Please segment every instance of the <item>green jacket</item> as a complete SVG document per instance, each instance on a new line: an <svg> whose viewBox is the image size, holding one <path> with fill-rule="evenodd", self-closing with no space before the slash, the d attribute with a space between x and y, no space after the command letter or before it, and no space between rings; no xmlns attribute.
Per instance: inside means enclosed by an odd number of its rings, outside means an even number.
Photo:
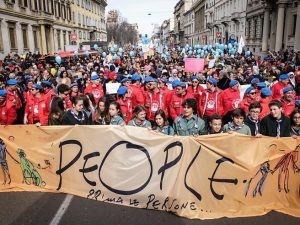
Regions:
<svg viewBox="0 0 300 225"><path fill-rule="evenodd" d="M187 120L184 116L185 115L181 115L175 120L173 126L175 134L182 136L197 135L199 135L204 134L205 130L205 123L198 115L194 115L191 119Z"/></svg>

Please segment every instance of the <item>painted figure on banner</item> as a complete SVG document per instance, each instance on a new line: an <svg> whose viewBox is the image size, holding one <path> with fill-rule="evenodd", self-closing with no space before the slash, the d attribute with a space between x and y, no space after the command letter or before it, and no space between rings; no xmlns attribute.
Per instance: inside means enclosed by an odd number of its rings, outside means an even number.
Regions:
<svg viewBox="0 0 300 225"><path fill-rule="evenodd" d="M20 149L18 149L17 152L20 158L21 167L23 175L23 184L24 182L29 185L32 184L33 184L36 186L45 186L46 184L42 179L42 178L38 172L35 168L32 162L29 161L26 157L24 150Z"/></svg>
<svg viewBox="0 0 300 225"><path fill-rule="evenodd" d="M273 174L278 170L279 171L278 176L278 191L281 192L282 190L282 185L283 183L283 187L286 194L287 193L289 192L289 177L290 173L289 168L290 166L294 173L299 173L300 171L300 169L296 164L298 160L298 157L300 145L298 145L295 150L291 152L284 155L276 165L272 171L272 175Z"/></svg>
<svg viewBox="0 0 300 225"><path fill-rule="evenodd" d="M3 184L3 185L8 184L12 183L11 182L11 181L8 165L6 158L6 153L7 151L6 146L3 140L1 138L0 141L0 163L3 174L4 179Z"/></svg>
<svg viewBox="0 0 300 225"><path fill-rule="evenodd" d="M246 192L245 195L246 198L248 194L251 186L252 181L260 176L261 173L261 176L257 183L256 184L255 188L254 188L252 193L252 197L255 198L258 192L262 197L264 187L267 177L271 171L270 169L270 165L268 161L267 161L262 164L261 165L259 169L255 175L248 181L247 186Z"/></svg>

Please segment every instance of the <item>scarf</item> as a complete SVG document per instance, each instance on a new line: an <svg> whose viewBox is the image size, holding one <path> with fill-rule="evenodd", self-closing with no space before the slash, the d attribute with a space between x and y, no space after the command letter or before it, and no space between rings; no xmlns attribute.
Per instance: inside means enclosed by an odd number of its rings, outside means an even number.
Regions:
<svg viewBox="0 0 300 225"><path fill-rule="evenodd" d="M72 109L71 111L70 109L71 113L76 120L80 122L78 123L82 123L85 119L85 114L83 112L79 112L77 116ZM79 118L80 114L82 114L81 119L80 116Z"/></svg>
<svg viewBox="0 0 300 225"><path fill-rule="evenodd" d="M234 131L240 130L244 125L244 123L241 124L243 125L236 127L235 124L233 122L229 122L228 125L229 130Z"/></svg>
<svg viewBox="0 0 300 225"><path fill-rule="evenodd" d="M255 137L258 133L259 135L259 127L258 126L259 120L255 120L253 119L249 116L248 115L248 119L255 124Z"/></svg>

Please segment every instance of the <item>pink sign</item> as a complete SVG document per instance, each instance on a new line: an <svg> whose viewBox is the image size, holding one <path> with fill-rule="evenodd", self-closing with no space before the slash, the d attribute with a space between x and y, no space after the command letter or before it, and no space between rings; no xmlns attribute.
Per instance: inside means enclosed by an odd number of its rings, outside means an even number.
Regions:
<svg viewBox="0 0 300 225"><path fill-rule="evenodd" d="M188 72L194 72L194 73L198 72L202 72L204 69L205 60L204 59L192 58L187 58L185 62L185 71Z"/></svg>

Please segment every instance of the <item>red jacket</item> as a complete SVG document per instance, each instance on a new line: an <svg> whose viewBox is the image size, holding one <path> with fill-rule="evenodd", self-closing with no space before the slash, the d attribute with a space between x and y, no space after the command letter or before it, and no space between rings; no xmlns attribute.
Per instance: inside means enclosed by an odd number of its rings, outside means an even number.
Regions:
<svg viewBox="0 0 300 225"><path fill-rule="evenodd" d="M166 116L167 117L168 117L168 113L166 105L164 93L161 91L160 91L156 93L148 91L145 95L145 106L148 120L153 121L155 120L155 113L160 109L161 109L165 112Z"/></svg>
<svg viewBox="0 0 300 225"><path fill-rule="evenodd" d="M209 90L205 90L201 96L200 95L199 106L199 111L200 117L206 116L209 117L215 114L222 115L223 115L223 108L220 99L220 94L222 94L216 91L218 90L213 91Z"/></svg>
<svg viewBox="0 0 300 225"><path fill-rule="evenodd" d="M184 100L189 98L193 98L195 97L191 94L187 93L186 94L185 96L179 96L176 94L172 95L171 99L170 104L168 102L165 104L169 104L169 109L171 118L174 120L183 113L183 109L182 104Z"/></svg>
<svg viewBox="0 0 300 225"><path fill-rule="evenodd" d="M223 115L225 115L230 111L234 110L234 109L238 108L239 104L241 101L240 96L240 92L239 90L235 90L231 88L228 88L222 92L220 96L221 104L223 108Z"/></svg>
<svg viewBox="0 0 300 225"><path fill-rule="evenodd" d="M280 82L278 82L271 87L272 95L273 99L276 100L280 100L282 98L283 94L283 89L289 86L287 85L286 85L283 83L279 81Z"/></svg>
<svg viewBox="0 0 300 225"><path fill-rule="evenodd" d="M260 115L259 114L259 119L261 119L270 114L269 106L268 105L272 99L271 95L270 97L264 98L263 97L260 101L260 103L262 107L262 111Z"/></svg>
<svg viewBox="0 0 300 225"><path fill-rule="evenodd" d="M196 88L198 89L193 89L193 87L191 86L188 87L187 90L188 93L192 94L197 101L197 102L199 101L202 94L204 93L205 89L200 85Z"/></svg>
<svg viewBox="0 0 300 225"><path fill-rule="evenodd" d="M15 104L17 110L21 108L22 104L20 99L17 93L15 92L17 91L11 92L13 91L6 90L7 92L7 98L6 96L7 101L11 101L14 105Z"/></svg>
<svg viewBox="0 0 300 225"><path fill-rule="evenodd" d="M91 93L93 94L96 104L98 104L98 103L100 99L100 98L104 96L103 88L101 84L97 85L99 86L93 87L93 85L91 84L89 84L84 91L84 94Z"/></svg>
<svg viewBox="0 0 300 225"><path fill-rule="evenodd" d="M65 97L64 102L65 109L72 109L73 107L73 105L70 99L70 96L69 95Z"/></svg>
<svg viewBox="0 0 300 225"><path fill-rule="evenodd" d="M3 105L0 105L0 125L9 125L13 124L16 120L17 118L17 114L16 105L14 104L10 101L6 101Z"/></svg>
<svg viewBox="0 0 300 225"><path fill-rule="evenodd" d="M130 85L128 88L128 92L132 102L132 108L134 109L137 105L141 105L143 106L145 102L144 97L143 91L142 88L134 85Z"/></svg>
<svg viewBox="0 0 300 225"><path fill-rule="evenodd" d="M48 92L45 92L44 96L46 103L46 108L47 106L50 113L50 106L51 102L56 95L54 91L52 90L54 89L49 89Z"/></svg>
<svg viewBox="0 0 300 225"><path fill-rule="evenodd" d="M251 103L252 105L252 103L257 101L257 98L253 99L249 98L250 97L245 97L239 104L239 108L244 109L246 113L249 113L249 107Z"/></svg>
<svg viewBox="0 0 300 225"><path fill-rule="evenodd" d="M46 99L44 95L41 95L40 99L33 96L33 97L28 99L27 104L26 102L25 112L28 116L27 115L28 120L28 124L33 124L33 123L35 119L40 121L41 125L48 125L48 117L50 112L49 111L47 106L46 105Z"/></svg>
<svg viewBox="0 0 300 225"><path fill-rule="evenodd" d="M281 100L283 111L285 115L285 116L290 117L291 114L295 108L295 102L294 100L290 102L289 102L282 98Z"/></svg>
<svg viewBox="0 0 300 225"><path fill-rule="evenodd" d="M133 116L132 113L133 112L132 103L130 98L125 99L127 100L119 99L116 101L120 104L122 115L123 113L123 118L126 124L131 120Z"/></svg>

